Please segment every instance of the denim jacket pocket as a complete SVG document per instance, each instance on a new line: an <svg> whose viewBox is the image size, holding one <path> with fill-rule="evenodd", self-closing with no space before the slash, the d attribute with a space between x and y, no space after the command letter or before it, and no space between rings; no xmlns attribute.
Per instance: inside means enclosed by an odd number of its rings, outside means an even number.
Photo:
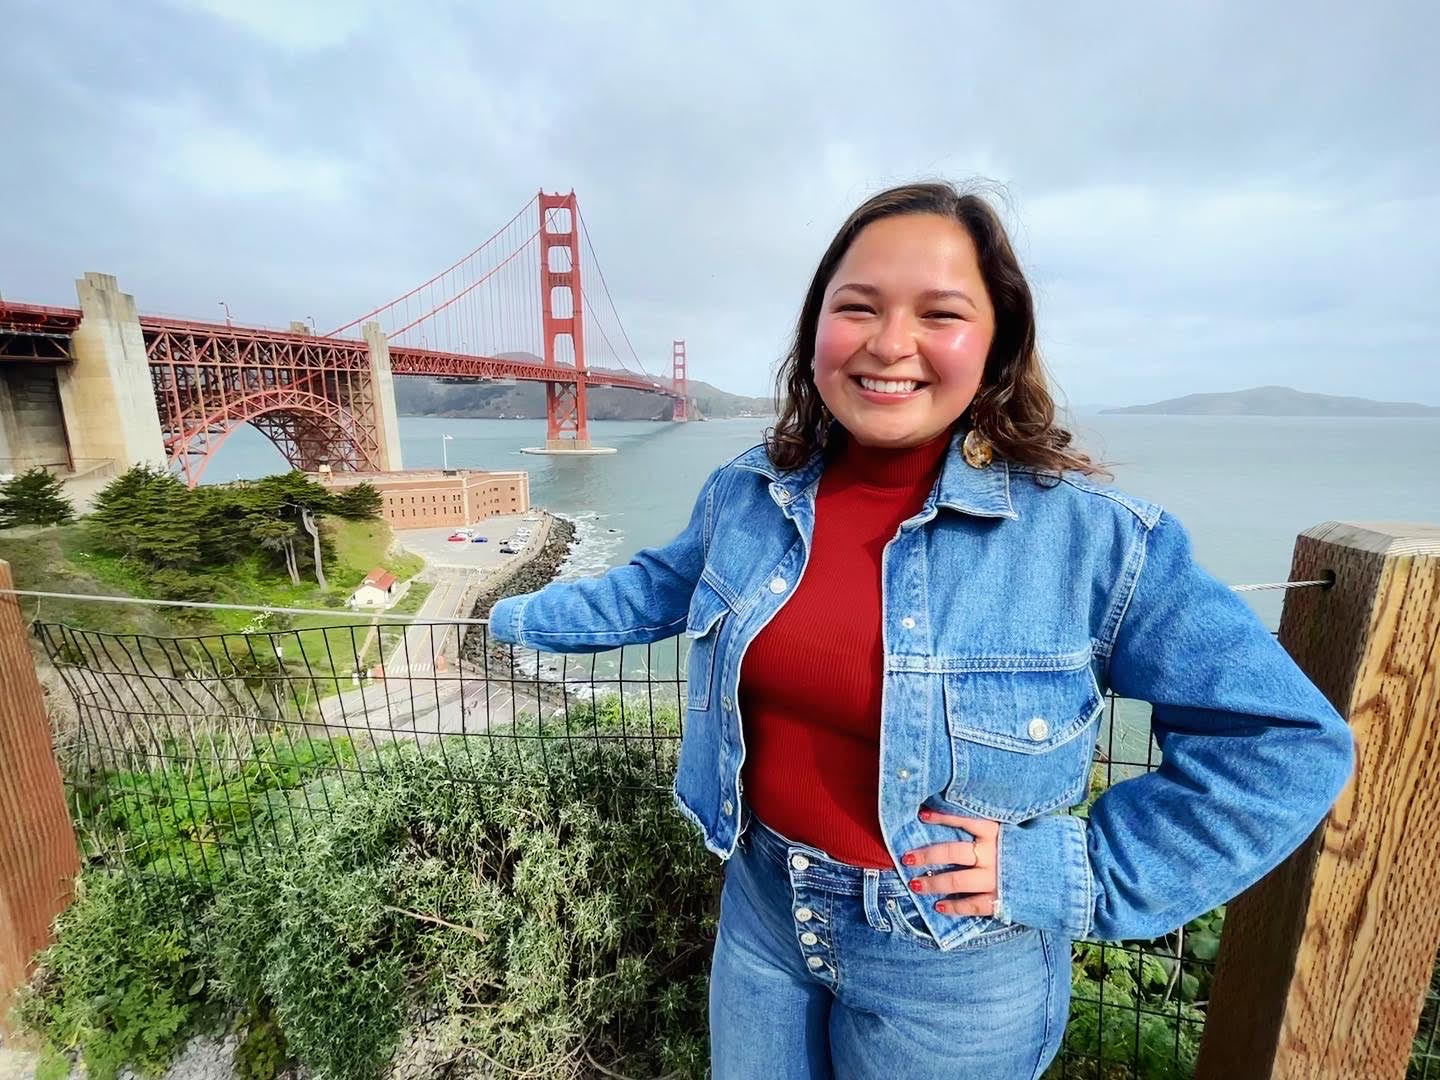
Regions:
<svg viewBox="0 0 1440 1080"><path fill-rule="evenodd" d="M974 670L947 673L944 677L945 714L952 755L952 776L943 798L973 814L1004 822L1017 823L1058 808L1078 804L1086 790L1097 721L1104 701L1088 661L1068 669Z"/></svg>
<svg viewBox="0 0 1440 1080"><path fill-rule="evenodd" d="M698 583L692 596L688 612L685 635L690 643L686 665L687 677L687 703L689 708L703 710L709 707L715 674L714 669L718 641L725 616L731 611L725 599L702 578Z"/></svg>

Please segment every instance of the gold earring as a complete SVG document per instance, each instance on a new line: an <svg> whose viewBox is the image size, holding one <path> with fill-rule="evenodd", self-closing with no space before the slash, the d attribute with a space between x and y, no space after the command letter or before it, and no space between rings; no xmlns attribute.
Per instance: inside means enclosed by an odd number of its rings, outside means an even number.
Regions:
<svg viewBox="0 0 1440 1080"><path fill-rule="evenodd" d="M980 469L988 467L993 459L993 448L990 442L973 427L965 437L962 444L962 454L967 464L973 468Z"/></svg>

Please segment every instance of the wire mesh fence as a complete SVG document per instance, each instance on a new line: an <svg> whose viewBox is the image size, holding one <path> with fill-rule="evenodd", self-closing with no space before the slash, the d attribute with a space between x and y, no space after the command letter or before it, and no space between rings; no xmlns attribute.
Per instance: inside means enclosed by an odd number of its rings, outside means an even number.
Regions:
<svg viewBox="0 0 1440 1080"><path fill-rule="evenodd" d="M461 786L506 784L507 766L539 768L556 782L599 761L604 788L667 807L687 696L683 639L582 657L541 655L491 643L483 626L413 623L381 653L368 625L183 637L110 634L39 622L34 629L74 702L74 716L56 738L86 863L140 882L210 882L246 875L309 838L358 792L389 783L414 755L428 760L445 783ZM1047 1076L1069 1078L1188 1076L1199 1044L1222 916L1217 912L1152 942L1074 945L1071 1018L1063 1050ZM1111 698L1105 703L1090 794L1159 766L1147 704Z"/></svg>
<svg viewBox="0 0 1440 1080"><path fill-rule="evenodd" d="M1426 990L1416 1033L1413 1038L1411 1059L1407 1073L1407 1080L1432 1080L1440 1077L1440 1026L1440 955L1437 955L1430 982Z"/></svg>

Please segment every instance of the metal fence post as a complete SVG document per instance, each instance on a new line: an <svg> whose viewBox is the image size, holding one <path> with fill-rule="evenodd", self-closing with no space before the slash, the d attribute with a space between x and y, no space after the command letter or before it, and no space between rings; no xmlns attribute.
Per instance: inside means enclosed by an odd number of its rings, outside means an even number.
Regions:
<svg viewBox="0 0 1440 1080"><path fill-rule="evenodd" d="M1279 638L1305 672L1349 720L1357 740L1358 762L1354 778L1327 820L1293 856L1229 906L1196 1076L1204 1080L1267 1078L1345 1080L1397 1080L1404 1078L1422 1003L1440 941L1440 595L1440 525L1328 523L1302 533L1295 548L1291 580L1313 580L1334 573L1332 588L1297 590L1287 595Z"/></svg>
<svg viewBox="0 0 1440 1080"><path fill-rule="evenodd" d="M49 942L52 921L67 905L73 878L79 871L78 853L59 770L52 752L50 730L43 698L17 597L0 593L0 1034L8 1034L7 1020L15 989L27 980L33 956ZM9 564L0 559L0 590L13 589Z"/></svg>

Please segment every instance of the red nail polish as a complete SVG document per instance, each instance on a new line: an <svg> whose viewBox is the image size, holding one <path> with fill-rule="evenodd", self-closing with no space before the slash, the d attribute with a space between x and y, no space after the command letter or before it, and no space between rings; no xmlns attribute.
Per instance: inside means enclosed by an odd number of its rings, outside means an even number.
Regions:
<svg viewBox="0 0 1440 1080"><path fill-rule="evenodd" d="M915 892L921 892L923 888L923 884L919 879L910 881L910 888Z"/></svg>
<svg viewBox="0 0 1440 1080"><path fill-rule="evenodd" d="M919 815L919 816L922 821L929 822L933 820L934 815L932 811L928 810L922 810Z"/></svg>
<svg viewBox="0 0 1440 1080"><path fill-rule="evenodd" d="M911 866L916 865L918 860L916 858L913 854L908 853L902 857L902 863Z"/></svg>
<svg viewBox="0 0 1440 1080"><path fill-rule="evenodd" d="M935 911L942 914L946 913L946 907L944 902L938 902L935 906Z"/></svg>

